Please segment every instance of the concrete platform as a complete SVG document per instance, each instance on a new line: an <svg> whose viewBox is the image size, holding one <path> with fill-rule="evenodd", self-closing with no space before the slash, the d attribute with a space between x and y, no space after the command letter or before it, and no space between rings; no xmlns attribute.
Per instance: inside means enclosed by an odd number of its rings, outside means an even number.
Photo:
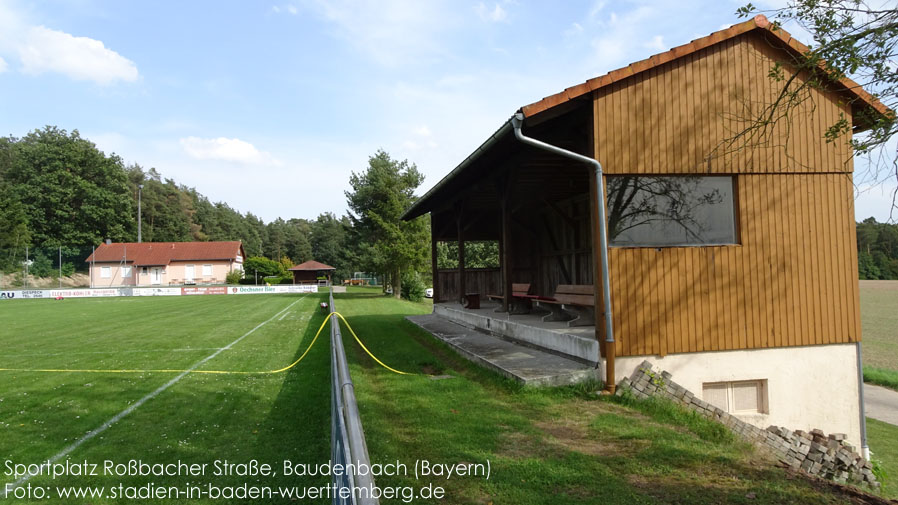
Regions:
<svg viewBox="0 0 898 505"><path fill-rule="evenodd" d="M470 327L492 334L557 353L595 365L599 356L599 347L596 339L594 326L570 327L564 322L542 322L542 314L511 315L507 313L497 312L498 304L485 304L479 309L466 309L456 303L440 303L434 305L434 314Z"/></svg>
<svg viewBox="0 0 898 505"><path fill-rule="evenodd" d="M462 355L470 360L526 385L537 386L553 386L573 384L602 377L594 364L586 364L582 362L489 335L470 326L463 325L435 314L416 316L407 316L409 320L448 344Z"/></svg>

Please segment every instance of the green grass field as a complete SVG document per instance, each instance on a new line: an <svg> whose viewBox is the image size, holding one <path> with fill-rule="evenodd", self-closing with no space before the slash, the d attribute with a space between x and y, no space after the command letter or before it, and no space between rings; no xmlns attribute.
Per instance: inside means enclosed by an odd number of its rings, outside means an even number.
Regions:
<svg viewBox="0 0 898 505"><path fill-rule="evenodd" d="M795 503L805 504L857 502L838 490L791 475L762 458L717 425L663 403L597 399L586 386L538 390L523 388L468 362L404 319L404 315L430 312L430 301L418 304L383 297L378 289L358 288L336 296L336 304L368 348L387 365L416 375L399 375L386 370L360 349L344 327L343 335L373 463L428 461L432 464L490 464L491 476L379 477L378 486L444 486L444 500L414 500L418 503L483 504ZM258 371L280 368L296 359L305 349L324 317L317 305L325 295L262 295L17 301L0 303L0 320L4 323L0 368L131 369L187 369L218 353L197 368L207 370ZM67 454L70 462L130 461L207 463L211 474L213 461L278 463L284 460L318 464L330 459L329 359L326 333L300 365L278 375L211 375L189 374ZM3 475L5 462L39 463L51 458L179 375L175 373L60 373L0 371L0 493L15 477ZM214 485L324 486L329 477L289 477L279 474L271 477L219 476L193 477L33 477L26 485L43 488L130 485L138 488L152 480L157 486ZM888 472L894 471L896 428L871 422L871 443ZM283 503L291 500L145 499L149 503ZM108 497L97 499L12 500L8 503L126 503ZM445 374L452 378L435 380L427 374Z"/></svg>
<svg viewBox="0 0 898 505"><path fill-rule="evenodd" d="M864 381L898 390L898 309L898 281L862 281L860 283L860 292L864 370Z"/></svg>
<svg viewBox="0 0 898 505"><path fill-rule="evenodd" d="M188 369L218 351L218 355L202 364L197 369L247 371L272 370L293 362L307 346L323 318L317 306L324 295L220 296L45 300L25 300L0 304L0 319L3 323L0 368L107 369ZM215 460L246 463L254 459L267 464L284 460L326 461L329 456L330 415L328 338L326 334L300 365L284 373L273 375L188 375L75 449L63 461L100 463L107 460L125 464L131 459L151 463L186 462L208 464L206 477L63 477L55 480L38 475L26 483L35 487L142 485L151 480L159 486L213 483L218 486L260 483L276 485L325 485L328 478L212 476ZM0 377L0 496L15 476L8 476L6 462L32 464L46 461L176 377L177 373L58 373L2 371ZM48 501L72 503L123 503L129 500L106 499ZM162 500L167 503L219 503L223 500ZM221 350L243 336L242 340L225 350Z"/></svg>

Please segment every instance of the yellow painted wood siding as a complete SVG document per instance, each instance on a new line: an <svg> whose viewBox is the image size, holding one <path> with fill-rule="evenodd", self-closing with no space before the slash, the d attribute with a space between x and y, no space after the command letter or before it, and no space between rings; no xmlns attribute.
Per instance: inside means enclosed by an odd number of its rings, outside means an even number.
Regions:
<svg viewBox="0 0 898 505"><path fill-rule="evenodd" d="M613 309L617 355L627 356L856 342L860 339L857 262L850 155L844 141L825 143L823 131L849 110L833 95L812 90L812 101L790 120L775 127L771 144L727 152L714 150L737 129L745 108L758 108L778 90L767 75L776 53L750 34L613 85L595 95L596 153L608 174L731 174L735 176L739 245L714 247L612 248L610 258Z"/></svg>

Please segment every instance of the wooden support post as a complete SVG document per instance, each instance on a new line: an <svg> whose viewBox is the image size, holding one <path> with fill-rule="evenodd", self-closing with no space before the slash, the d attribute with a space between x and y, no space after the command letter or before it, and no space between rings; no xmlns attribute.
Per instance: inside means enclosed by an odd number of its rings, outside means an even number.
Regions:
<svg viewBox="0 0 898 505"><path fill-rule="evenodd" d="M464 304L466 292L465 265L465 253L463 231L462 221L463 213L463 207L461 202L459 202L456 207L457 230L458 250L458 270L459 280L458 284L459 288L458 299L460 303Z"/></svg>
<svg viewBox="0 0 898 505"><path fill-rule="evenodd" d="M510 306L512 302L512 273L511 244L510 238L511 228L511 212L509 206L510 194L510 188L507 180L504 180L500 191L501 205L501 238L500 243L501 265L503 289L503 296L502 312L510 313Z"/></svg>
<svg viewBox="0 0 898 505"><path fill-rule="evenodd" d="M437 257L437 248L436 231L434 214L432 211L430 215L431 221L431 255L432 277L433 299L433 303L439 303L439 296L440 290Z"/></svg>

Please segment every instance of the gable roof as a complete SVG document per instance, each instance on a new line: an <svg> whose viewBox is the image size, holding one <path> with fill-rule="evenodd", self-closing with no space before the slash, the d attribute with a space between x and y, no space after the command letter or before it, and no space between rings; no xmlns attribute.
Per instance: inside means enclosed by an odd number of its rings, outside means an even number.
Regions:
<svg viewBox="0 0 898 505"><path fill-rule="evenodd" d="M314 271L335 270L335 267L330 266L313 260L310 260L303 263L294 266L287 270L292 271Z"/></svg>
<svg viewBox="0 0 898 505"><path fill-rule="evenodd" d="M780 27L776 27L762 14L758 14L753 19L740 23L685 44L628 65L564 90L521 108L524 117L530 117L601 88L714 45L752 31L758 30L775 38L782 42L782 49L797 55L807 53L809 48ZM892 114L891 110L874 97L862 89L859 84L847 77L837 80L838 85L863 105L869 106L881 114Z"/></svg>
<svg viewBox="0 0 898 505"><path fill-rule="evenodd" d="M747 33L756 31L781 44L778 49L797 55L808 52L809 48L791 36L786 30L776 26L760 13L752 19L735 25L621 68L571 87L520 108L519 112L527 119L554 110L563 113L565 104L586 97L591 93L602 88ZM410 220L431 211L435 199L440 195L457 191L471 182L465 179L471 167L484 164L482 160L492 152L499 151L514 143L514 135L511 123L514 114L474 151L403 213L401 219ZM851 97L856 131L867 129L871 126L863 122L863 115L858 114L867 106L884 115L895 115L893 111L867 92L856 82L846 77L834 82L835 92L841 92ZM532 122L538 122L540 118L535 118Z"/></svg>
<svg viewBox="0 0 898 505"><path fill-rule="evenodd" d="M216 261L229 260L236 261L237 256L245 257L241 242L237 241L226 241L224 242L155 242L102 244L84 261L89 262L123 262L139 266L153 266L166 265L176 261Z"/></svg>

